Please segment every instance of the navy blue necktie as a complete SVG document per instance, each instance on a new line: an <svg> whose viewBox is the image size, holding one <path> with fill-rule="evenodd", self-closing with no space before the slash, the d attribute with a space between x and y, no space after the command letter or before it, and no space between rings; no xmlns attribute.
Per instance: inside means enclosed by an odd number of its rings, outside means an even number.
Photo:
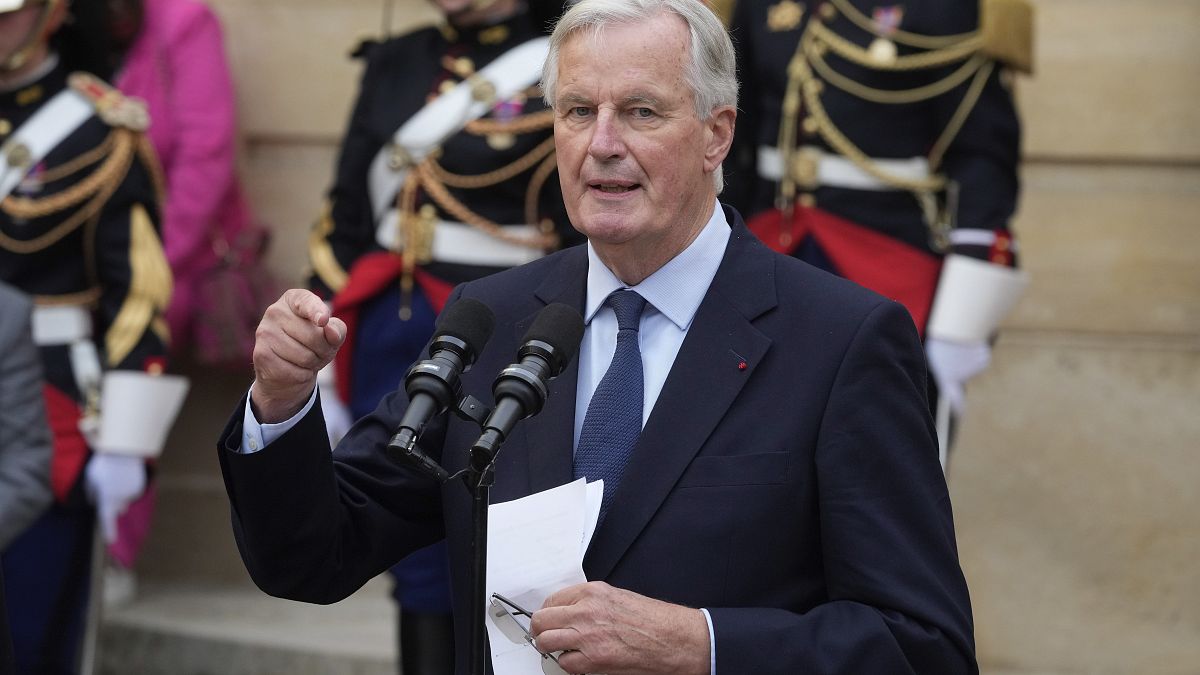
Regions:
<svg viewBox="0 0 1200 675"><path fill-rule="evenodd" d="M586 476L590 481L601 479L605 482L600 518L604 518L642 428L643 396L643 375L638 333L640 318L647 301L634 291L626 289L614 292L606 299L617 317L618 327L615 352L611 363L592 396L583 423L574 461L574 478Z"/></svg>

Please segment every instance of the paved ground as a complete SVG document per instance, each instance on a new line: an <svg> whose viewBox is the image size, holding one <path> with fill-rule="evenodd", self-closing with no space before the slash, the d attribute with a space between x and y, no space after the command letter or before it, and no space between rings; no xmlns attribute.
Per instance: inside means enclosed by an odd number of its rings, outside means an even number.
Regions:
<svg viewBox="0 0 1200 675"><path fill-rule="evenodd" d="M101 674L111 675L396 675L395 616L385 580L374 580L349 599L326 607L275 599L253 589L180 586L144 587L135 603L106 615L100 646Z"/></svg>

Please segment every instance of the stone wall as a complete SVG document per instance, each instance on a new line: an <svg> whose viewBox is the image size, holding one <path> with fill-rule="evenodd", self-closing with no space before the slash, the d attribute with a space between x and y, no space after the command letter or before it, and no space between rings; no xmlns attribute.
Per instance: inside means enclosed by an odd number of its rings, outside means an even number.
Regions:
<svg viewBox="0 0 1200 675"><path fill-rule="evenodd" d="M996 349L994 366L971 385L970 407L950 473L962 559L972 588L981 661L990 669L1050 673L1195 673L1200 662L1200 439L1200 132L1200 1L1037 0L1036 75L1019 81L1019 97L1026 128L1024 195L1016 227L1033 286L1008 322ZM360 37L379 33L383 13L378 0L216 0L236 72L245 145L243 175L258 212L278 233L269 264L293 284L302 278L305 234L320 206L357 83L358 66L346 56ZM227 512L211 457L211 437L248 378L240 373L202 385L173 439L187 449L164 460L162 512L144 564L148 575L244 579L228 538ZM430 19L420 0L397 0L392 11L395 29ZM199 537L208 547L207 557L184 552Z"/></svg>

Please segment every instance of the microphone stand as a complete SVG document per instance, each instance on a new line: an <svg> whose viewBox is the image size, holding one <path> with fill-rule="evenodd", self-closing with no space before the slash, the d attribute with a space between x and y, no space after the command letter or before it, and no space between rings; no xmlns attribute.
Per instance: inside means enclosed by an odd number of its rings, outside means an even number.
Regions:
<svg viewBox="0 0 1200 675"><path fill-rule="evenodd" d="M494 482L494 463L502 440L494 430L487 429L470 451L469 467L463 477L472 497L471 582L470 635L470 675L486 675L486 655L485 607L487 550L488 514L490 502L490 489ZM484 438L495 438L495 443L485 443Z"/></svg>

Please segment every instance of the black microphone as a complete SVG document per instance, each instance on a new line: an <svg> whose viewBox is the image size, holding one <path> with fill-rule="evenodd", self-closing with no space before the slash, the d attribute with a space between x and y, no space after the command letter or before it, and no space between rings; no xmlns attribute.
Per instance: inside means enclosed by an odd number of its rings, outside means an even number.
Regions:
<svg viewBox="0 0 1200 675"><path fill-rule="evenodd" d="M483 302L467 298L450 305L438 318L437 330L429 348L430 358L416 363L406 373L404 384L409 400L409 405L387 447L387 454L397 461L408 464L445 482L449 475L440 465L417 448L416 443L428 422L458 403L461 390L461 373L468 371L492 333L494 325L494 314Z"/></svg>
<svg viewBox="0 0 1200 675"><path fill-rule="evenodd" d="M493 457L517 422L540 412L548 395L547 382L560 374L576 353L584 332L584 325L580 313L568 305L556 303L547 306L538 314L523 338L518 353L518 360L501 371L494 382L492 391L497 404L484 423L484 430L473 449L485 450Z"/></svg>

